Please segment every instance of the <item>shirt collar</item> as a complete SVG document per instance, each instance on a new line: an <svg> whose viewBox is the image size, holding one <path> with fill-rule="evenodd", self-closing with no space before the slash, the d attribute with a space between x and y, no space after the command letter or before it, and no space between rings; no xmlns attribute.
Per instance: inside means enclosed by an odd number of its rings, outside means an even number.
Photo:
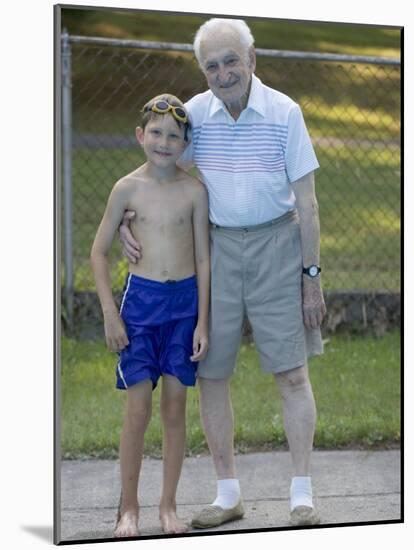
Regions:
<svg viewBox="0 0 414 550"><path fill-rule="evenodd" d="M248 109L252 109L264 117L265 115L265 107L263 97L264 90L263 89L263 85L260 79L253 74L252 79L251 87L249 97L247 105L244 111ZM224 102L218 98L213 94L212 95L213 97L210 105L209 116L213 116L220 110L227 111Z"/></svg>

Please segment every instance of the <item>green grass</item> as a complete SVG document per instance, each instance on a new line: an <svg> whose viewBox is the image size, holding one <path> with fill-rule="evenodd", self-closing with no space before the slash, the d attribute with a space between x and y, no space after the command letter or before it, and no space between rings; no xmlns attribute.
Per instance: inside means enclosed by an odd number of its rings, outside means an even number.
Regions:
<svg viewBox="0 0 414 550"><path fill-rule="evenodd" d="M369 447L394 443L400 440L400 333L395 331L379 339L333 335L323 356L311 359L310 371L318 412L315 448L335 448L343 446L356 446ZM126 393L115 389L115 356L107 351L103 344L94 342L80 342L64 338L62 344L61 396L62 402L62 455L67 458L86 456L112 457L117 456ZM243 451L285 444L280 396L272 376L260 374L257 353L252 345L243 345L239 354L237 369L232 381L232 394L235 417L235 438L237 450ZM198 388L188 390L187 421L187 449L189 454L203 452L206 448L198 411ZM146 435L146 454L160 455L162 432L159 413L159 388L153 393L153 417Z"/></svg>

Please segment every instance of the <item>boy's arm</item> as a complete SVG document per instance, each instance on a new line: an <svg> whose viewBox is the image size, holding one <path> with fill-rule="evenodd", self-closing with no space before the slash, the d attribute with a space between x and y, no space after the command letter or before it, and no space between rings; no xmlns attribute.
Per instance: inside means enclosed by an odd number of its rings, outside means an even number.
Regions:
<svg viewBox="0 0 414 550"><path fill-rule="evenodd" d="M210 289L210 266L209 233L208 200L207 190L204 185L200 182L195 189L195 194L193 206L193 222L194 252L198 291L198 321L193 343L194 353L191 359L198 362L207 353L208 339L208 321Z"/></svg>
<svg viewBox="0 0 414 550"><path fill-rule="evenodd" d="M119 316L117 307L112 294L109 268L108 261L108 256L114 236L127 206L128 194L125 182L120 181L114 187L109 197L105 211L95 237L90 256L92 268L96 284L97 291L103 312L105 324L105 332L108 346L115 351L123 348L128 342L122 322Z"/></svg>

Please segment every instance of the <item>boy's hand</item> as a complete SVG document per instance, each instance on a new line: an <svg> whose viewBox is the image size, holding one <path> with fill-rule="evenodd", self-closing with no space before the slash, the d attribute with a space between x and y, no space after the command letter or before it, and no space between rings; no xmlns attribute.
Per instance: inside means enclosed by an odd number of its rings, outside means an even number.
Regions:
<svg viewBox="0 0 414 550"><path fill-rule="evenodd" d="M202 360L206 356L208 348L208 331L206 327L202 327L197 324L193 337L193 354L189 359L194 362Z"/></svg>
<svg viewBox="0 0 414 550"><path fill-rule="evenodd" d="M126 210L124 213L121 224L119 227L119 239L121 244L122 250L123 255L127 257L127 259L133 263L136 263L141 257L141 249L140 245L133 236L129 225L131 220L135 217L135 211Z"/></svg>
<svg viewBox="0 0 414 550"><path fill-rule="evenodd" d="M123 321L117 312L104 315L105 336L107 345L111 351L118 352L125 348L129 343L125 328Z"/></svg>

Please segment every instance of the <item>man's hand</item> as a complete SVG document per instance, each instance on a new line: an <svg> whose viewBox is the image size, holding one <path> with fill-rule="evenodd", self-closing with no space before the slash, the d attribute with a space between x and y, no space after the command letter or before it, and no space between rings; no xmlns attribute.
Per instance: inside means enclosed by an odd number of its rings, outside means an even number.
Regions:
<svg viewBox="0 0 414 550"><path fill-rule="evenodd" d="M111 351L118 352L125 348L129 343L125 328L123 321L116 310L115 312L108 313L104 315L104 320L105 334L106 342L108 347Z"/></svg>
<svg viewBox="0 0 414 550"><path fill-rule="evenodd" d="M130 222L135 216L135 212L133 211L126 210L123 216L121 225L119 227L119 238L121 245L123 254L130 262L135 263L140 259L142 254L140 245L135 239L132 234L129 226Z"/></svg>
<svg viewBox="0 0 414 550"><path fill-rule="evenodd" d="M312 278L305 274L302 276L303 283L302 287L303 297L303 317L306 328L316 328L321 325L323 318L326 313L326 308L322 290L320 277Z"/></svg>
<svg viewBox="0 0 414 550"><path fill-rule="evenodd" d="M208 348L208 329L197 324L193 337L193 354L189 359L194 362L202 360L205 356L207 352Z"/></svg>

